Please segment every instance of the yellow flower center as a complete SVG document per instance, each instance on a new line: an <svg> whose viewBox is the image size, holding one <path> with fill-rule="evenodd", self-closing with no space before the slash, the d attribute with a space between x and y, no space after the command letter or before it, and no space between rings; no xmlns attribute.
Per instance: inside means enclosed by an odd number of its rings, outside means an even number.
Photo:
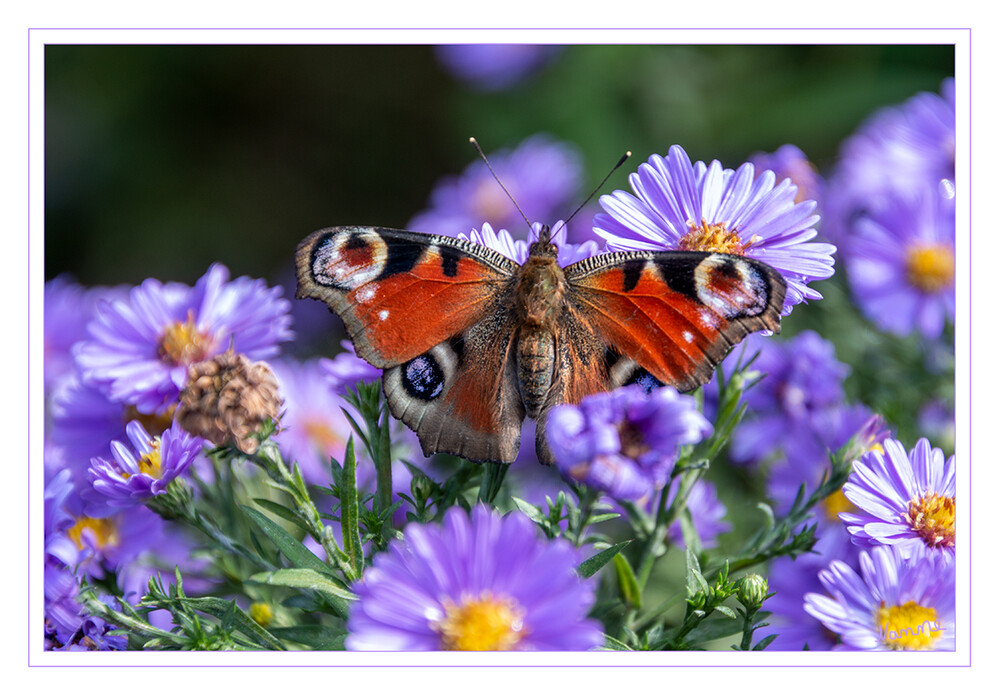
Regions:
<svg viewBox="0 0 999 695"><path fill-rule="evenodd" d="M839 521L839 514L845 512L854 512L856 508L845 495L841 488L825 498L823 504L826 517L831 521Z"/></svg>
<svg viewBox="0 0 999 695"><path fill-rule="evenodd" d="M83 536L84 531L90 530L95 538L98 549L110 546L115 546L119 543L118 531L115 521L111 518L78 517L74 525L68 530L67 535L82 551L84 547Z"/></svg>
<svg viewBox="0 0 999 695"><path fill-rule="evenodd" d="M151 443L153 450L141 457L138 463L141 474L142 473L158 479L162 476L161 459L161 440L157 437Z"/></svg>
<svg viewBox="0 0 999 695"><path fill-rule="evenodd" d="M908 511L902 515L904 520L908 523L911 529L917 532L928 546L935 547L953 547L955 542L955 501L953 497L942 496L936 493L932 493L909 501Z"/></svg>
<svg viewBox="0 0 999 695"><path fill-rule="evenodd" d="M909 282L915 287L926 292L936 292L946 287L953 285L955 274L955 260L953 250L948 246L941 244L917 244L909 249L906 258L906 272Z"/></svg>
<svg viewBox="0 0 999 695"><path fill-rule="evenodd" d="M273 618L273 611L269 604L261 602L253 602L249 608L249 614L252 620L262 627L266 628L271 622Z"/></svg>
<svg viewBox="0 0 999 695"><path fill-rule="evenodd" d="M883 643L893 650L921 650L932 649L933 645L942 634L942 629L937 621L937 614L935 609L921 606L914 601L909 601L903 605L887 607L882 603L877 613L877 621Z"/></svg>
<svg viewBox="0 0 999 695"><path fill-rule="evenodd" d="M160 435L168 429L172 424L176 407L176 403L160 414L144 414L139 412L135 406L129 405L124 408L122 420L126 424L134 420L139 421L145 431L154 437Z"/></svg>
<svg viewBox="0 0 999 695"><path fill-rule="evenodd" d="M344 445L344 439L326 422L319 419L314 419L306 422L304 428L309 440L316 448L325 453L335 453Z"/></svg>
<svg viewBox="0 0 999 695"><path fill-rule="evenodd" d="M725 223L707 223L703 218L699 225L693 222L688 222L689 232L679 240L678 247L681 250L707 251L743 255L748 247L753 244L756 238L744 243L736 232L729 231Z"/></svg>
<svg viewBox="0 0 999 695"><path fill-rule="evenodd" d="M456 604L448 600L444 601L445 616L436 627L441 635L442 649L461 651L504 651L514 649L525 634L522 611L514 599L495 598L488 591L482 593L478 599L467 598Z"/></svg>
<svg viewBox="0 0 999 695"><path fill-rule="evenodd" d="M175 322L166 328L159 340L158 351L161 358L175 365L186 366L205 360L208 356L213 347L213 341L208 334L200 332L197 328L192 311L185 322Z"/></svg>

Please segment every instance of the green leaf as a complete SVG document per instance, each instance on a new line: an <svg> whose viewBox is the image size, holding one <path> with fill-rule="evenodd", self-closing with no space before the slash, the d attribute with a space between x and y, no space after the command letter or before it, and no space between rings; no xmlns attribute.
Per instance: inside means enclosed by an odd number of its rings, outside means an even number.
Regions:
<svg viewBox="0 0 999 695"><path fill-rule="evenodd" d="M334 576L331 569L305 546L280 526L253 508L244 505L243 508L252 521L271 539L282 553L297 567L308 568L330 576Z"/></svg>
<svg viewBox="0 0 999 695"><path fill-rule="evenodd" d="M288 627L272 628L271 633L282 640L296 642L314 650L327 651L343 651L345 648L344 644L347 632L320 625L301 625Z"/></svg>
<svg viewBox="0 0 999 695"><path fill-rule="evenodd" d="M580 577L585 579L592 576L601 568L609 562L620 552L632 542L629 540L614 545L599 552L580 563L576 568L576 572Z"/></svg>
<svg viewBox="0 0 999 695"><path fill-rule="evenodd" d="M265 649L278 650L286 650L285 646L269 632L254 621L232 601L228 601L214 597L206 597L192 598L180 596L172 600L179 602L188 607L208 614L230 624L240 632Z"/></svg>
<svg viewBox="0 0 999 695"><path fill-rule="evenodd" d="M259 506L302 529L304 531L308 531L307 525L296 515L294 511L283 505L275 502L266 498L254 498L253 502Z"/></svg>
<svg viewBox="0 0 999 695"><path fill-rule="evenodd" d="M700 566L696 555L689 547L686 552L686 559L687 563L686 572L686 585L688 598L696 595L700 593L707 595L710 587L700 571Z"/></svg>
<svg viewBox="0 0 999 695"><path fill-rule="evenodd" d="M772 634L767 636L762 639L754 646L752 650L756 651L763 650L773 642L779 635L777 634Z"/></svg>
<svg viewBox="0 0 999 695"><path fill-rule="evenodd" d="M721 605L715 607L715 611L719 612L733 620L740 620L739 616L728 606Z"/></svg>
<svg viewBox="0 0 999 695"><path fill-rule="evenodd" d="M343 549L350 561L350 566L354 572L354 577L360 577L363 570L364 560L358 520L358 496L356 482L356 461L352 435L346 445L341 483L341 534L343 542Z"/></svg>
<svg viewBox="0 0 999 695"><path fill-rule="evenodd" d="M694 644L707 642L729 636L737 633L741 633L742 628L738 622L735 622L728 618L714 617L709 617L701 622L689 632L686 638L689 643Z"/></svg>
<svg viewBox="0 0 999 695"><path fill-rule="evenodd" d="M317 591L324 594L345 600L356 600L357 596L338 583L331 580L328 576L310 569L295 568L259 573L251 576L250 580L257 583Z"/></svg>
<svg viewBox="0 0 999 695"><path fill-rule="evenodd" d="M613 560L622 597L625 602L636 609L640 609L642 604L641 599L641 591L635 573L631 566L623 555L618 553L613 555Z"/></svg>

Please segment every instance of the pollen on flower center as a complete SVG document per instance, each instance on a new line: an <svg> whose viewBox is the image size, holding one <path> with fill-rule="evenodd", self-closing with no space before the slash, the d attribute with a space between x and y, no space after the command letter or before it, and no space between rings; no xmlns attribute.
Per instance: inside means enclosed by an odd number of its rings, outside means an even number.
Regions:
<svg viewBox="0 0 999 695"><path fill-rule="evenodd" d="M743 243L739 235L733 231L729 231L725 223L710 223L702 219L699 225L693 222L688 222L689 232L678 241L678 249L683 250L706 251L743 255L752 242Z"/></svg>
<svg viewBox="0 0 999 695"><path fill-rule="evenodd" d="M158 436L151 443L152 447L152 451L142 456L138 463L141 473L145 474L158 479L162 476L161 441Z"/></svg>
<svg viewBox="0 0 999 695"><path fill-rule="evenodd" d="M77 518L75 523L67 532L68 537L82 550L84 548L83 535L85 531L90 530L95 538L97 546L101 548L118 545L118 530L113 518L94 518L85 516Z"/></svg>
<svg viewBox="0 0 999 695"><path fill-rule="evenodd" d="M651 448L641 429L629 421L625 421L618 426L621 451L622 455L633 460L637 460L642 455L650 451Z"/></svg>
<svg viewBox="0 0 999 695"><path fill-rule="evenodd" d="M209 335L198 330L192 311L185 322L175 322L166 328L159 340L158 349L159 356L174 365L187 366L202 361L207 358L213 347L213 341Z"/></svg>
<svg viewBox="0 0 999 695"><path fill-rule="evenodd" d="M917 244L909 249L906 258L906 272L909 282L917 288L927 292L936 292L953 284L955 273L955 262L953 250L946 245L938 244Z"/></svg>
<svg viewBox="0 0 999 695"><path fill-rule="evenodd" d="M937 620L937 611L933 608L921 606L914 601L910 601L902 605L887 606L882 602L876 616L878 627L884 644L893 650L920 650L931 649L942 633Z"/></svg>
<svg viewBox="0 0 999 695"><path fill-rule="evenodd" d="M910 500L907 513L902 514L903 518L910 528L920 535L928 546L935 547L953 547L955 540L955 501L953 497L940 496L937 492Z"/></svg>
<svg viewBox="0 0 999 695"><path fill-rule="evenodd" d="M525 634L522 610L514 599L493 597L487 590L477 598L463 598L460 605L448 600L444 601L445 617L435 626L441 635L441 645L444 650L467 651L502 651L514 649Z"/></svg>

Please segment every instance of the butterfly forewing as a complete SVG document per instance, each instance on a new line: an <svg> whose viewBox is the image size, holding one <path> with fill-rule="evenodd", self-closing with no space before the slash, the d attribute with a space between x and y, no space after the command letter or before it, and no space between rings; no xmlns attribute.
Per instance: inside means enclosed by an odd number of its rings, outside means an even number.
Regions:
<svg viewBox="0 0 999 695"><path fill-rule="evenodd" d="M358 355L378 368L388 368L410 360L463 331L496 309L495 303L517 269L517 264L490 249L460 239L373 227L335 227L314 232L299 245L296 254L299 297L313 297L326 302L342 319Z"/></svg>
<svg viewBox="0 0 999 695"><path fill-rule="evenodd" d="M684 392L709 381L714 368L732 346L754 330L778 331L786 285L780 274L765 264L740 256L712 253L675 251L671 252L630 252L609 254L586 259L566 268L566 279L572 290L571 299L582 319L618 353L648 371L655 378ZM619 368L607 388L619 385L630 376Z"/></svg>

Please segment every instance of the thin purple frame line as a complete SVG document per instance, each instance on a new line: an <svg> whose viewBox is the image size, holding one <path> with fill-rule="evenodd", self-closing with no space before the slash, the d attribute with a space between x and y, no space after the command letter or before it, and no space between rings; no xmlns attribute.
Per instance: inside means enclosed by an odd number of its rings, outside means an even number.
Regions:
<svg viewBox="0 0 999 695"><path fill-rule="evenodd" d="M194 31L245 31L249 30L258 31L318 31L310 28L223 28L219 29L203 28L195 28ZM65 31L98 30L107 31L107 28L100 29L96 28L85 29L62 27L45 28L41 27L29 28L28 67L29 75L31 68L31 50L30 35L32 31ZM968 157L968 169L971 165L971 150L970 146L971 132L971 66L969 60L968 75L968 136L969 140ZM28 371L30 375L31 356L30 333L31 320L30 315L30 289L31 285L30 246L29 242L28 253L29 315L28 320ZM740 668L753 667L772 667L801 668L806 666L791 664L724 664L719 666ZM972 621L971 610L968 615L969 638L968 652L968 663L953 665L924 665L931 668L952 667L971 667L971 650L970 633ZM970 291L968 297L968 336L969 340L968 349L968 369L970 374L972 361L970 348L972 328L970 318L972 300ZM970 523L968 532L968 558L969 582L968 593L970 606L972 589L970 580L972 556L971 549L972 545ZM968 51L970 55L971 27L955 27L947 28L935 27L929 29L941 31L965 31L968 36ZM28 224L29 240L31 232L30 197L31 186L30 182L31 160L29 153L28 166L28 192L29 220ZM31 552L29 543L28 556L28 602L31 606ZM29 80L28 93L28 138L30 143L31 125L31 86ZM600 31L647 31L647 28L601 28ZM140 31L160 31L164 29L115 27L111 30ZM29 387L28 398L28 437L30 451L31 391ZM29 474L28 483L28 518L30 530L31 491L31 479ZM970 414L973 388L969 378L968 389L968 405ZM548 666L544 664L530 667L550 668L555 667L577 668L581 666L565 665ZM410 28L379 28L379 30L398 31L417 31ZM786 28L759 29L769 31L798 31L802 29ZM888 668L904 665L863 665L851 666ZM655 668L677 667L673 665L637 665L641 667ZM970 216L968 238L969 260L971 256L972 236L970 232ZM385 666L393 668L412 668L415 666L380 664L377 666ZM96 664L76 665L65 664L56 667L75 667L100 666ZM440 28L432 30L462 31L469 30L469 28ZM239 665L211 664L204 667L240 667ZM480 665L448 665L461 668L478 667ZM967 422L969 444L971 437L971 420ZM969 490L972 482L970 466L968 466L968 480ZM971 266L970 261L968 267L968 284L971 285ZM860 31L885 31L877 28L861 28ZM28 667L32 666L31 661L32 649L28 649ZM684 667L703 668L707 665L678 665ZM745 31L737 28L722 28L721 31ZM603 665L581 665L587 668L603 668ZM347 667L371 668L370 666L351 664ZM970 211L970 187L966 193ZM325 668L333 666L317 665L307 665L311 667ZM548 29L540 29L534 28L527 31L553 31ZM166 29L166 31L178 30L183 31L189 31L193 29ZM119 665L127 667L146 667L139 665ZM911 31L920 29L906 29L894 29L900 31ZM361 30L364 28L349 28L348 30ZM708 31L708 29L692 29L699 31ZM833 666L850 666L845 664L837 664ZM265 668L274 666L259 665ZM421 29L418 31L426 31L432 29ZM557 31L576 31L566 29ZM487 664L483 666L496 666L493 664ZM970 508L971 501L969 497L968 503ZM718 31L717 28L709 31ZM510 667L523 667L512 665ZM501 31L508 29L497 29ZM428 665L429 668L436 667ZM615 667L611 665L605 667Z"/></svg>

